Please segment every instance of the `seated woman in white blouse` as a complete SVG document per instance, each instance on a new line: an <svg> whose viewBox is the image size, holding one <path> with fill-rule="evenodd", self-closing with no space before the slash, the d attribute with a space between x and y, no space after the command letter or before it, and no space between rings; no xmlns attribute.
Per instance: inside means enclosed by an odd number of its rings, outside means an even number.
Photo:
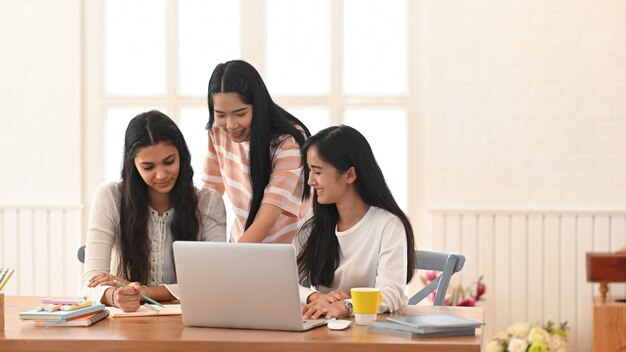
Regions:
<svg viewBox="0 0 626 352"><path fill-rule="evenodd" d="M101 184L94 194L89 218L83 277L83 295L92 301L118 307L125 311L136 311L142 302L140 292L160 302L178 298L172 246L174 240L226 241L226 216L224 203L219 193L209 189L198 190L194 187L190 153L180 130L166 114L153 110L138 115L130 121L125 133L124 154L121 182ZM115 281L123 282L125 286L121 287Z"/></svg>
<svg viewBox="0 0 626 352"><path fill-rule="evenodd" d="M313 199L313 217L304 224L294 242L298 252L297 258L300 280L307 285L299 288L304 318L328 318L349 316L352 312L349 291L355 287L379 287L382 292L381 312L396 310L408 302L407 284L412 278L415 266L414 239L411 224L394 199L365 137L352 127L342 125L327 128L308 138L303 147L304 166L309 170L308 184L316 190Z"/></svg>

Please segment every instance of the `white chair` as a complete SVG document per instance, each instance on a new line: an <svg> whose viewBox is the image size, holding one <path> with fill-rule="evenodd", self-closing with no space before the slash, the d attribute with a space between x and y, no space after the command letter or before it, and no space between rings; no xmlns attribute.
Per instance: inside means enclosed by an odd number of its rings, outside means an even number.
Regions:
<svg viewBox="0 0 626 352"><path fill-rule="evenodd" d="M421 270L438 271L442 273L436 278L410 298L408 303L413 305L419 302L425 298L435 290L437 290L433 305L438 306L444 305L444 301L451 277L454 273L458 272L463 268L465 260L464 256L458 253L430 251L417 250L415 251L417 263L416 269Z"/></svg>

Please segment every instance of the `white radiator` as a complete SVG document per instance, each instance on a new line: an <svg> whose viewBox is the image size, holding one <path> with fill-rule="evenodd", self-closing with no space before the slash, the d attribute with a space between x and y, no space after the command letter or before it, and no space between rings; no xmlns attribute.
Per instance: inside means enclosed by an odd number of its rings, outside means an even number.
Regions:
<svg viewBox="0 0 626 352"><path fill-rule="evenodd" d="M485 307L485 346L493 335L513 323L523 321L542 323L549 318L555 322L568 321L569 339L574 351L591 351L592 341L592 296L598 294L598 287L586 281L586 251L614 251L626 246L626 212L554 211L491 211L459 210L430 210L431 230L432 250L458 251L466 256L465 266L453 283L463 283L467 285L483 274L487 290L484 301L478 304ZM626 294L626 284L611 284L610 289L612 294L622 296Z"/></svg>
<svg viewBox="0 0 626 352"><path fill-rule="evenodd" d="M66 206L8 206L0 205L0 267L15 269L15 272L3 291L8 295L67 296L78 296L80 292L80 276L82 269L82 265L78 260L76 254L81 242L81 215L82 207L78 205Z"/></svg>

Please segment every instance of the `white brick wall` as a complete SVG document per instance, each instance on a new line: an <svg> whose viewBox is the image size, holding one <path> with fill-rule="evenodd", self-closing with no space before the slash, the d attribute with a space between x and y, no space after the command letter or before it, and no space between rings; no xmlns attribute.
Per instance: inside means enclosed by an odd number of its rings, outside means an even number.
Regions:
<svg viewBox="0 0 626 352"><path fill-rule="evenodd" d="M618 1L508 1L425 1L423 8L427 45L423 51L428 57L430 78L421 85L424 90L428 90L431 127L431 163L430 167L431 203L434 207L473 208L556 208L601 209L626 207L626 137L626 87L626 5Z"/></svg>
<svg viewBox="0 0 626 352"><path fill-rule="evenodd" d="M56 203L79 204L81 179L80 160L81 156L80 101L80 0L75 0L0 0L0 150L4 150L0 170L0 204Z"/></svg>
<svg viewBox="0 0 626 352"><path fill-rule="evenodd" d="M430 113L430 164L418 168L429 172L430 203L435 207L594 208L623 208L626 204L626 139L620 136L626 129L626 44L624 40L626 4L616 1L605 1L601 5L592 0L568 1L423 1L422 13L425 20L423 38L428 38L423 53L429 77L421 85ZM0 0L0 117L3 127L0 131L0 147L11 152L0 170L0 201L4 203L42 201L80 203L81 116L80 109L80 0L22 1Z"/></svg>

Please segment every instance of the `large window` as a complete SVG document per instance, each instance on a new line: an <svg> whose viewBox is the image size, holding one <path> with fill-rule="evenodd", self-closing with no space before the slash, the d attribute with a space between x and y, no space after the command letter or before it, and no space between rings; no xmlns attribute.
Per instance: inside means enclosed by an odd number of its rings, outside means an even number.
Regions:
<svg viewBox="0 0 626 352"><path fill-rule="evenodd" d="M409 109L409 51L408 0L244 0L240 1L196 0L103 0L86 3L86 18L91 29L87 35L88 86L87 113L91 122L86 123L88 151L86 157L87 192L91 192L98 182L119 180L124 130L128 121L140 111L159 109L174 119L180 126L191 150L196 182L200 186L200 173L207 146L207 133L204 127L208 119L206 92L209 77L216 64L235 58L242 58L252 63L261 73L275 101L301 119L313 133L329 125L343 123L357 128L368 138L395 197L403 208L407 208Z"/></svg>

